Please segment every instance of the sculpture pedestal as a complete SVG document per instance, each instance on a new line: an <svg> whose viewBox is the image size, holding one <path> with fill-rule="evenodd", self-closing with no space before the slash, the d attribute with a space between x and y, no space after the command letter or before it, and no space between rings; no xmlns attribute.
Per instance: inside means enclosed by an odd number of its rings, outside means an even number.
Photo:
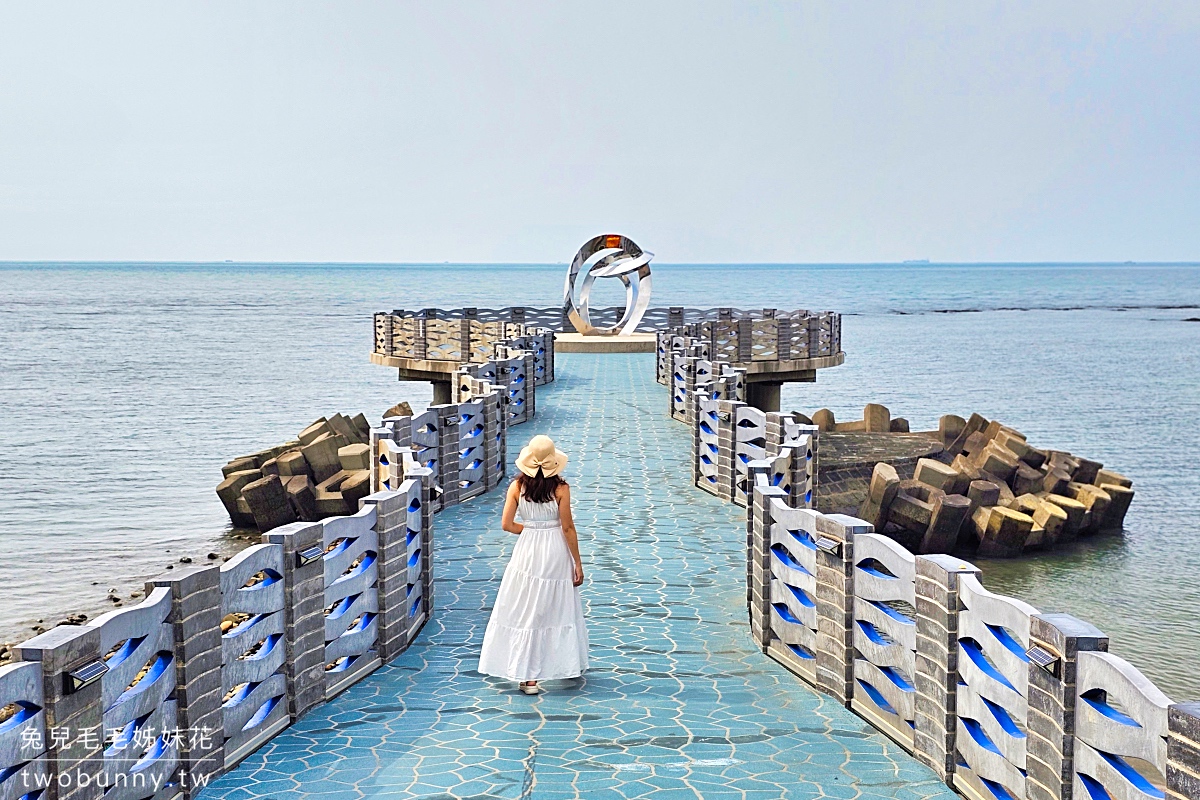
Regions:
<svg viewBox="0 0 1200 800"><path fill-rule="evenodd" d="M556 353L655 353L657 346L656 334L652 333L636 333L624 336L620 335L607 336L597 335L585 335L573 333L555 333L554 346Z"/></svg>

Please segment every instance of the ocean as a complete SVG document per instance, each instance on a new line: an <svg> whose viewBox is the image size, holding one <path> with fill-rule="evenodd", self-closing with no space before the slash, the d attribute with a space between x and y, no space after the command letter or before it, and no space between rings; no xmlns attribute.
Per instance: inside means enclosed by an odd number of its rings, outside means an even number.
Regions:
<svg viewBox="0 0 1200 800"><path fill-rule="evenodd" d="M559 304L566 265L6 264L0 271L0 641L20 641L39 623L49 628L71 612L104 610L109 589L126 598L169 564L231 553L246 543L232 538L225 513L213 490L228 458L287 440L320 415L362 411L373 419L396 402L429 403L428 385L397 383L394 371L369 364L374 310ZM1133 479L1137 493L1123 534L1091 538L1061 552L1005 561L978 560L988 589L1018 596L1041 610L1067 612L1095 623L1111 636L1111 650L1137 665L1175 700L1200 699L1200 533L1200 320L1200 278L1200 265L654 265L654 305L803 308L842 312L845 366L819 372L818 383L784 387L783 408L808 413L827 406L841 419L857 419L866 402L881 402L918 429L934 428L941 413L981 413L1025 432L1032 443L1095 458ZM623 303L623 296L600 284L592 306Z"/></svg>

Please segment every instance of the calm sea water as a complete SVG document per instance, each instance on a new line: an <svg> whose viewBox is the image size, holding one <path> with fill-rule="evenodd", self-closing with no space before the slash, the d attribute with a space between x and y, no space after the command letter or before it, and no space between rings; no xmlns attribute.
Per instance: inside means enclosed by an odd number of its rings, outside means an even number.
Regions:
<svg viewBox="0 0 1200 800"><path fill-rule="evenodd" d="M399 400L428 403L427 385L397 383L394 371L369 365L372 311L399 308L558 304L565 266L115 265L0 265L0 269L0 600L0 641L22 639L39 618L49 627L70 611L103 609L110 587L125 595L170 563L237 549L213 489L227 458L285 440L321 414L362 411L373 417ZM1200 316L1200 266L916 265L828 266L654 266L655 304L828 309L842 311L846 365L820 373L819 383L785 388L784 407L809 412L826 405L842 419L858 418L865 402L882 402L920 428L934 428L939 414L980 412L1024 431L1035 444L1073 450L1133 477L1137 492L1124 535L1087 540L1068 552L1004 562L980 562L987 587L1024 598L1043 611L1065 611L1095 622L1112 637L1112 650L1137 664L1176 700L1200 698L1200 468L1200 323L1182 320ZM614 291L598 302L624 302Z"/></svg>

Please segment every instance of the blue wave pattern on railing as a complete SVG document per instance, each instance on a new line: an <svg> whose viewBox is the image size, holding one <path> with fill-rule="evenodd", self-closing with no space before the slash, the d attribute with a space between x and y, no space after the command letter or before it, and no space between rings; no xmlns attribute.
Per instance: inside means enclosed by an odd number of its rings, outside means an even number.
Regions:
<svg viewBox="0 0 1200 800"><path fill-rule="evenodd" d="M12 716L0 723L0 800L16 800L29 796L29 787L35 787L48 778L49 772L46 756L47 732L46 717L43 705L43 677L40 665L33 662L0 665L0 709L12 708Z"/></svg>
<svg viewBox="0 0 1200 800"><path fill-rule="evenodd" d="M958 722L957 746L961 763L955 775L955 785L963 791L972 791L984 797L992 794L1004 800L1004 792L1015 798L1025 797L1027 739L1029 658L1026 653L1030 646L1030 618L1038 611L1024 602L987 591L973 574L960 578L959 595L963 609L958 618L958 669L959 681L956 703Z"/></svg>
<svg viewBox="0 0 1200 800"><path fill-rule="evenodd" d="M893 540L879 534L865 534L854 537L854 566L853 642L855 650L854 678L864 693L855 692L851 707L897 741L911 748L915 729L915 659L916 655L915 584L915 560L913 555Z"/></svg>
<svg viewBox="0 0 1200 800"><path fill-rule="evenodd" d="M777 657L803 676L815 681L817 642L816 599L817 595L816 520L816 512L810 509L789 507L781 500L773 498L770 534L770 594L772 630L779 642L771 645Z"/></svg>
<svg viewBox="0 0 1200 800"><path fill-rule="evenodd" d="M157 786L178 784L179 749L178 737L177 702L172 698L176 681L173 631L169 622L172 606L171 588L158 587L138 606L110 612L96 619L89 626L98 630L100 647L107 669L102 678L103 728L108 737L103 754L106 800L143 800L154 795Z"/></svg>
<svg viewBox="0 0 1200 800"><path fill-rule="evenodd" d="M220 568L221 610L224 619L234 621L234 626L221 635L222 681L225 698L222 705L226 764L236 763L289 723L286 679L283 668L286 659L283 563L282 548L276 544L259 544L242 551Z"/></svg>
<svg viewBox="0 0 1200 800"><path fill-rule="evenodd" d="M1075 726L1074 781L1077 797L1095 796L1098 790L1112 800L1162 800L1166 773L1169 699L1132 665L1117 656L1104 652L1080 652L1077 664L1077 696Z"/></svg>
<svg viewBox="0 0 1200 800"><path fill-rule="evenodd" d="M460 501L480 494L487 488L484 479L486 454L485 448L484 401L458 403L460 439L458 477L460 487L459 496Z"/></svg>
<svg viewBox="0 0 1200 800"><path fill-rule="evenodd" d="M380 545L375 527L377 508L367 505L354 515L326 519L322 523L322 534L324 579L326 696L331 697L377 667L381 660L375 647L378 637L377 619L380 612L378 590Z"/></svg>

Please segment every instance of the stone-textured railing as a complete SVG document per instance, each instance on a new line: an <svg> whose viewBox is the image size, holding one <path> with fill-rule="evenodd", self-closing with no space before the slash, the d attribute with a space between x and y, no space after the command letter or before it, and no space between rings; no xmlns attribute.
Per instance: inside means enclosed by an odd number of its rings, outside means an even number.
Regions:
<svg viewBox="0 0 1200 800"><path fill-rule="evenodd" d="M532 354L534 365L532 373L539 386L552 381L554 330L532 324L483 319L472 315L473 309L450 311L428 309L421 312L379 312L374 315L374 334L373 351L376 356L386 358L459 363L484 363L519 350Z"/></svg>
<svg viewBox="0 0 1200 800"><path fill-rule="evenodd" d="M17 662L0 667L0 800L47 798L142 800L190 796L310 710L403 653L433 611L432 514L497 487L505 476L507 428L534 418L536 383L553 380L553 346L537 351L537 336L506 341L492 360L463 366L456 375L458 403L432 406L420 415L387 418L370 433L371 489L356 513L278 526L263 534L263 543L244 550L223 565L180 569L149 583L141 605L111 612L84 626L59 626L14 648Z"/></svg>
<svg viewBox="0 0 1200 800"><path fill-rule="evenodd" d="M807 361L821 359L837 359L841 354L841 315L833 312L784 311L765 309L753 315L733 316L733 309L717 309L718 317L713 320L675 326L658 332L658 351L660 362L669 360L668 354L678 350L685 340L689 346L702 348L703 358L718 360L740 365L748 365L754 362L788 361ZM660 365L660 377L664 368Z"/></svg>
<svg viewBox="0 0 1200 800"><path fill-rule="evenodd" d="M976 567L951 555L915 555L862 519L814 510L818 427L802 424L800 415L758 412L736 399L737 370L727 363L708 359L707 343L682 337L667 341L668 361L660 351L659 379L670 387L669 413L693 427L692 471L697 486L725 500L747 506L747 600L751 636L764 652L808 683L845 704L972 800L1200 800L1200 703L1173 703L1133 666L1108 651L1109 640L1098 628L1066 614L1043 613L1018 599L988 592Z"/></svg>
<svg viewBox="0 0 1200 800"><path fill-rule="evenodd" d="M0 799L49 797L146 799L189 796L310 710L405 651L432 609L432 472L416 467L395 489L369 495L356 515L283 525L263 535L263 543L246 549L223 565L179 569L146 585L147 598L139 606L113 611L84 626L59 626L16 647L17 662L0 667L0 707L10 709L0 724Z"/></svg>

